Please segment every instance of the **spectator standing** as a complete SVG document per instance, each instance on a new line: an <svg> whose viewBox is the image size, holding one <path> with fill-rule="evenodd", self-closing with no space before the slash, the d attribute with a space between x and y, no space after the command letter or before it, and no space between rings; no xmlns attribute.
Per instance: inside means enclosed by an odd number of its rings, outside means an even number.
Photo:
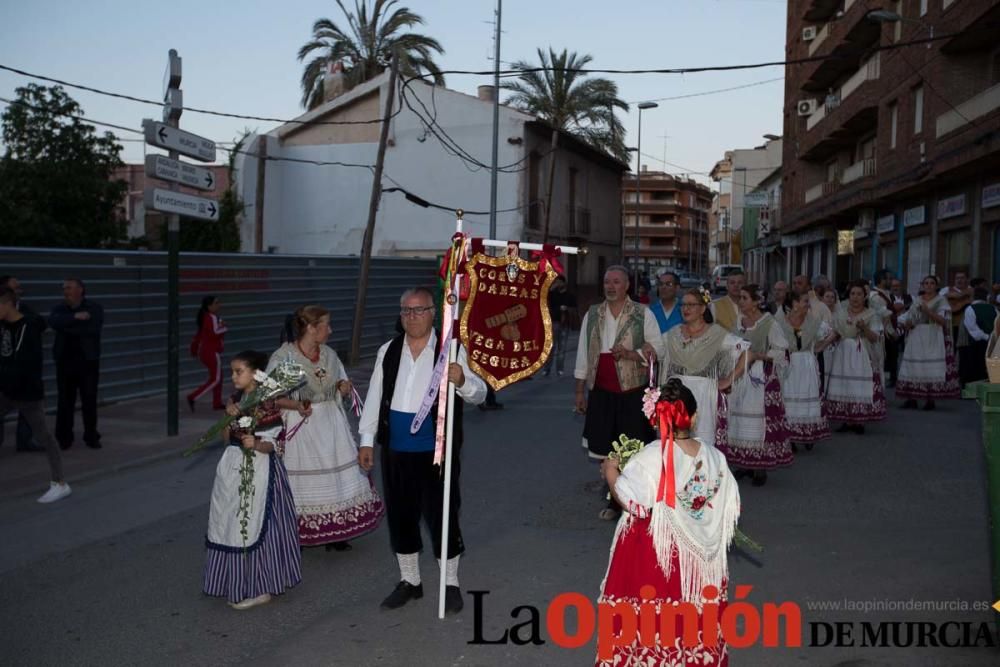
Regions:
<svg viewBox="0 0 1000 667"><path fill-rule="evenodd" d="M67 449L74 444L74 417L76 398L80 397L84 429L84 441L89 448L101 449L101 436L97 429L97 395L99 379L100 339L104 318L103 308L100 304L87 298L85 286L80 279L70 278L63 282L64 302L55 306L49 315L49 323L55 332L53 355L56 365L58 396L56 427L55 437L62 449Z"/></svg>
<svg viewBox="0 0 1000 667"><path fill-rule="evenodd" d="M548 294L548 306L552 325L553 347L544 368L544 375L549 376L554 363L556 372L561 378L564 374L566 349L570 330L572 325L570 314L576 311L577 305L575 296L568 291L565 279L560 275L554 281Z"/></svg>
<svg viewBox="0 0 1000 667"><path fill-rule="evenodd" d="M47 321L23 301L23 289L16 277L9 275L0 276L0 287L8 287L15 295L15 309L27 317L36 317L43 333L47 327ZM33 437L32 431L24 414L19 411L16 428L16 452L38 452L45 451L44 447L38 444ZM4 430L0 421L0 446L4 439Z"/></svg>
<svg viewBox="0 0 1000 667"><path fill-rule="evenodd" d="M211 391L214 410L223 410L226 406L222 399L222 364L221 355L224 349L224 336L228 329L218 314L221 304L215 295L203 297L201 306L196 316L197 329L189 350L208 370L208 377L205 382L187 396L187 402L192 412L194 411L195 401L202 396Z"/></svg>

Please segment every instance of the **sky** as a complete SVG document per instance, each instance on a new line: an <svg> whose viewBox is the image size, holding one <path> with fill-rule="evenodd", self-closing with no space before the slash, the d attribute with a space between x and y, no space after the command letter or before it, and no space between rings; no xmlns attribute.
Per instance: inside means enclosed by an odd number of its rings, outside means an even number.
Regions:
<svg viewBox="0 0 1000 667"><path fill-rule="evenodd" d="M302 113L298 48L310 39L312 22L323 17L345 26L337 2L312 0L223 2L180 0L164 3L112 0L7 2L0 6L0 64L62 80L149 99L161 99L163 74L169 48L177 49L183 60L183 97L188 106L259 116L293 119ZM591 54L593 68L638 69L713 66L782 60L785 51L786 0L644 0L610 3L605 0L503 0L501 62L536 61L538 47ZM642 111L642 161L649 169L691 174L707 173L726 150L761 145L764 133L782 134L783 66L749 70L673 75L654 74L604 75L617 83L620 97L633 106L622 118L629 146L635 146L638 117L635 102L659 99L659 108ZM439 40L446 52L436 60L443 70L492 70L494 0L402 0L399 5L408 7L426 20L420 31ZM138 129L143 117L160 118L159 108L69 88L88 118ZM218 118L185 111L180 127L219 142L231 141L245 129L268 131L275 123ZM447 87L474 94L478 85L492 83L492 76L446 75ZM0 97L13 100L16 88L34 80L0 69ZM124 141L125 162L141 162L144 148L136 135L115 131ZM759 83L739 90L682 99L664 99Z"/></svg>

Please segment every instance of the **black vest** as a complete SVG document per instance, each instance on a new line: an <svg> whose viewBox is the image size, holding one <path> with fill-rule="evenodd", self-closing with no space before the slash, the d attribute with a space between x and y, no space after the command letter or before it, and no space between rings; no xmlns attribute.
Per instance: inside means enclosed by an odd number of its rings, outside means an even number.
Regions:
<svg viewBox="0 0 1000 667"><path fill-rule="evenodd" d="M405 334L397 337L390 343L382 360L382 384L381 401L379 409L378 427L375 440L387 449L390 442L390 410L405 340ZM453 427L453 443L457 452L463 442L463 421L462 416L463 402L460 397L456 396L455 401ZM435 401L427 418L436 420L439 402ZM442 342L439 332L435 349L435 362Z"/></svg>

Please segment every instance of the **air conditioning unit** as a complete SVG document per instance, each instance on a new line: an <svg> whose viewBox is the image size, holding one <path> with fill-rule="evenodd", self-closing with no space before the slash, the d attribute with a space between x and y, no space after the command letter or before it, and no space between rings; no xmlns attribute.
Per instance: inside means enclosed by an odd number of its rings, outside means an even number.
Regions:
<svg viewBox="0 0 1000 667"><path fill-rule="evenodd" d="M817 30L815 26L807 26L802 29L802 40L806 42L811 41L815 39L817 34Z"/></svg>
<svg viewBox="0 0 1000 667"><path fill-rule="evenodd" d="M805 99L799 101L797 106L798 116L811 116L817 109L818 105L816 99Z"/></svg>

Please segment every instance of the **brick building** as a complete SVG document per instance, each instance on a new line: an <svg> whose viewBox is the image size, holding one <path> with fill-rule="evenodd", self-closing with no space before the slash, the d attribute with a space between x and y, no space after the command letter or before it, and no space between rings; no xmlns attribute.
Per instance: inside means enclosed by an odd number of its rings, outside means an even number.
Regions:
<svg viewBox="0 0 1000 667"><path fill-rule="evenodd" d="M786 58L826 57L818 61L786 67L781 238L790 273L829 274L840 286L850 278L869 277L876 268L886 267L903 276L911 293L925 273L935 273L948 282L959 269L995 280L1000 277L1000 75L1000 0L899 0L884 3L867 0L808 0L788 3ZM923 41L898 48L894 44Z"/></svg>
<svg viewBox="0 0 1000 667"><path fill-rule="evenodd" d="M623 233L624 256L631 267L635 264L636 219L638 214L639 264L651 276L664 267L703 275L709 272L708 256L709 248L708 220L714 193L707 187L690 179L656 171L649 171L643 165L638 184L638 206L635 174L625 174L622 179L622 195L624 204Z"/></svg>

